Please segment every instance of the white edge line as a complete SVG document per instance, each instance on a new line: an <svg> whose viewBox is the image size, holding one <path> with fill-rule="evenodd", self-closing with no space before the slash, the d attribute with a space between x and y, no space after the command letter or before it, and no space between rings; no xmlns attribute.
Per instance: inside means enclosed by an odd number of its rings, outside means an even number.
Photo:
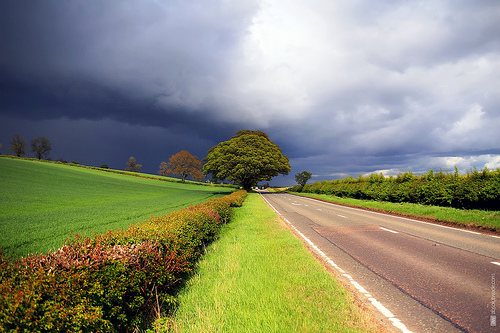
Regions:
<svg viewBox="0 0 500 333"><path fill-rule="evenodd" d="M367 291L349 275L342 269L337 265L322 251L309 239L287 220L282 214L278 212L270 202L261 194L261 196L274 211L285 221L290 225L290 227L306 241L318 255L325 259L330 265L340 271L350 282L357 290L364 294L373 305L376 308L397 328L406 333L411 333L401 321L393 315L393 313L384 306L378 301Z"/></svg>
<svg viewBox="0 0 500 333"><path fill-rule="evenodd" d="M446 228L455 230L474 234L484 235L486 235L479 232L472 231L453 227L443 225L434 223L426 222L408 218L397 216L392 216L392 217L405 220L421 223L430 225L438 227ZM323 203L341 207L343 208L355 210L359 210L361 211L361 209L356 208L347 206L339 205L334 203L318 200L316 199L303 196L299 196L305 199L317 201L319 201ZM362 210L363 211L379 215L387 215L387 214L371 211ZM494 237L500 238L500 237L496 236L491 236Z"/></svg>
<svg viewBox="0 0 500 333"><path fill-rule="evenodd" d="M493 262L492 260L491 264L497 265L500 266L500 262Z"/></svg>
<svg viewBox="0 0 500 333"><path fill-rule="evenodd" d="M387 231L393 233L398 234L399 232L392 230L382 227L378 227L381 229L385 231Z"/></svg>

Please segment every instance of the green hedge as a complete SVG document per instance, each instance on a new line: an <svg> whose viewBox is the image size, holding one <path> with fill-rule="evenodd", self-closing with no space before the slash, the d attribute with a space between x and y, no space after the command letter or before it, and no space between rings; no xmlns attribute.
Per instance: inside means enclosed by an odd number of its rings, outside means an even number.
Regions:
<svg viewBox="0 0 500 333"><path fill-rule="evenodd" d="M303 187L297 186L290 189L292 191L325 194L330 194L342 197L394 202L406 202L451 207L465 209L488 209L497 210L500 205L500 170L491 171L486 168L480 171L475 168L464 175L459 175L455 168L455 174L441 171L437 172L430 170L425 174L417 176L410 171L386 178L382 175L373 174L366 177L360 176L356 178L350 177L339 180L316 182Z"/></svg>
<svg viewBox="0 0 500 333"><path fill-rule="evenodd" d="M161 217L151 218L147 222L132 226L125 230L111 231L103 235L89 237L73 236L57 251L15 260L0 253L0 331L51 332L95 332L132 331L137 328L144 329L152 318L158 315L158 311L168 311L174 309L177 301L175 295L185 279L192 271L207 242L214 240L222 224L231 219L231 207L240 206L247 195L245 191L239 191L227 196L211 200Z"/></svg>

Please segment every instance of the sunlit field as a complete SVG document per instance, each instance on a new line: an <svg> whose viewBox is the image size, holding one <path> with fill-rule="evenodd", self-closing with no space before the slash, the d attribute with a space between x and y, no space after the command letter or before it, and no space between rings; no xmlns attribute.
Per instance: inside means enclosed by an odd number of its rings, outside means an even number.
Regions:
<svg viewBox="0 0 500 333"><path fill-rule="evenodd" d="M109 230L121 229L135 223L143 221L152 215L161 215L232 192L234 189L173 183L74 167L58 164L16 159L0 158L0 248L7 254L12 253L18 257L33 253L44 253L51 249L59 248L71 233L103 233Z"/></svg>

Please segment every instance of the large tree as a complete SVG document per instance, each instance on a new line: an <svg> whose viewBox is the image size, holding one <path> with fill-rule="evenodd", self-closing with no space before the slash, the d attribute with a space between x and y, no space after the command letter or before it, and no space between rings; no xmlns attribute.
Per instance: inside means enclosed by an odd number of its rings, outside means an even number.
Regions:
<svg viewBox="0 0 500 333"><path fill-rule="evenodd" d="M48 157L49 154L52 149L51 145L50 140L43 136L33 139L31 142L31 151L35 153L36 156L39 160L45 157Z"/></svg>
<svg viewBox="0 0 500 333"><path fill-rule="evenodd" d="M14 152L13 153L18 157L20 157L26 154L26 147L27 143L24 138L19 134L15 134L12 138L10 142L12 146L7 150Z"/></svg>
<svg viewBox="0 0 500 333"><path fill-rule="evenodd" d="M125 170L128 171L136 172L140 172L142 168L142 165L137 163L136 159L132 156L132 158L131 156L126 164L126 166Z"/></svg>
<svg viewBox="0 0 500 333"><path fill-rule="evenodd" d="M269 139L268 135L261 131L254 131L244 130L238 132L230 140L222 142L211 148L208 152L203 169L205 175L211 174L213 180L217 181L222 180L229 180L241 185L244 189L248 191L260 181L270 181L272 177L276 176L280 174L287 175L291 170L288 158L282 154L281 148Z"/></svg>
<svg viewBox="0 0 500 333"><path fill-rule="evenodd" d="M176 177L180 177L183 183L188 176L200 182L203 176L202 171L202 164L199 160L197 156L193 156L187 151L183 150L171 156L168 163L162 161L158 172L161 175L166 176L171 174Z"/></svg>

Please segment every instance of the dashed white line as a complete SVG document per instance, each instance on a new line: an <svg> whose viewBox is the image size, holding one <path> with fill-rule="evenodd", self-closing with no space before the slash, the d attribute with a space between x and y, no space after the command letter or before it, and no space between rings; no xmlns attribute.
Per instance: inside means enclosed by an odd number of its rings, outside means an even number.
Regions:
<svg viewBox="0 0 500 333"><path fill-rule="evenodd" d="M399 234L399 232L392 230L382 227L378 227L381 229L385 231L386 231L397 234L398 232Z"/></svg>
<svg viewBox="0 0 500 333"><path fill-rule="evenodd" d="M500 263L498 262L491 262L492 264L500 266Z"/></svg>
<svg viewBox="0 0 500 333"><path fill-rule="evenodd" d="M458 231L460 231L474 234L485 235L481 233L469 230L452 227L433 223L416 220L414 219L397 216L392 216L392 217L405 220L416 222L433 226L437 227L446 228ZM334 204L336 203L326 202L322 201L322 203L331 205L344 208L349 209L367 212L369 211L367 211L352 207L345 206ZM301 196L301 198L308 200L314 201L318 201L317 199ZM380 215L384 215L386 216L387 214L370 211L369 210L370 213ZM490 234L491 237L500 238L499 236L491 235Z"/></svg>
<svg viewBox="0 0 500 333"><path fill-rule="evenodd" d="M271 203L263 196L262 197L275 212L282 217L285 222L299 235L311 246L314 251L328 263L343 274L357 290L364 294L371 303L386 317L391 321L394 326L400 330L405 333L412 333L406 327L399 319L395 317L393 313L378 301L365 289L341 268L337 265L322 251L308 238L302 233L289 221L277 211Z"/></svg>

